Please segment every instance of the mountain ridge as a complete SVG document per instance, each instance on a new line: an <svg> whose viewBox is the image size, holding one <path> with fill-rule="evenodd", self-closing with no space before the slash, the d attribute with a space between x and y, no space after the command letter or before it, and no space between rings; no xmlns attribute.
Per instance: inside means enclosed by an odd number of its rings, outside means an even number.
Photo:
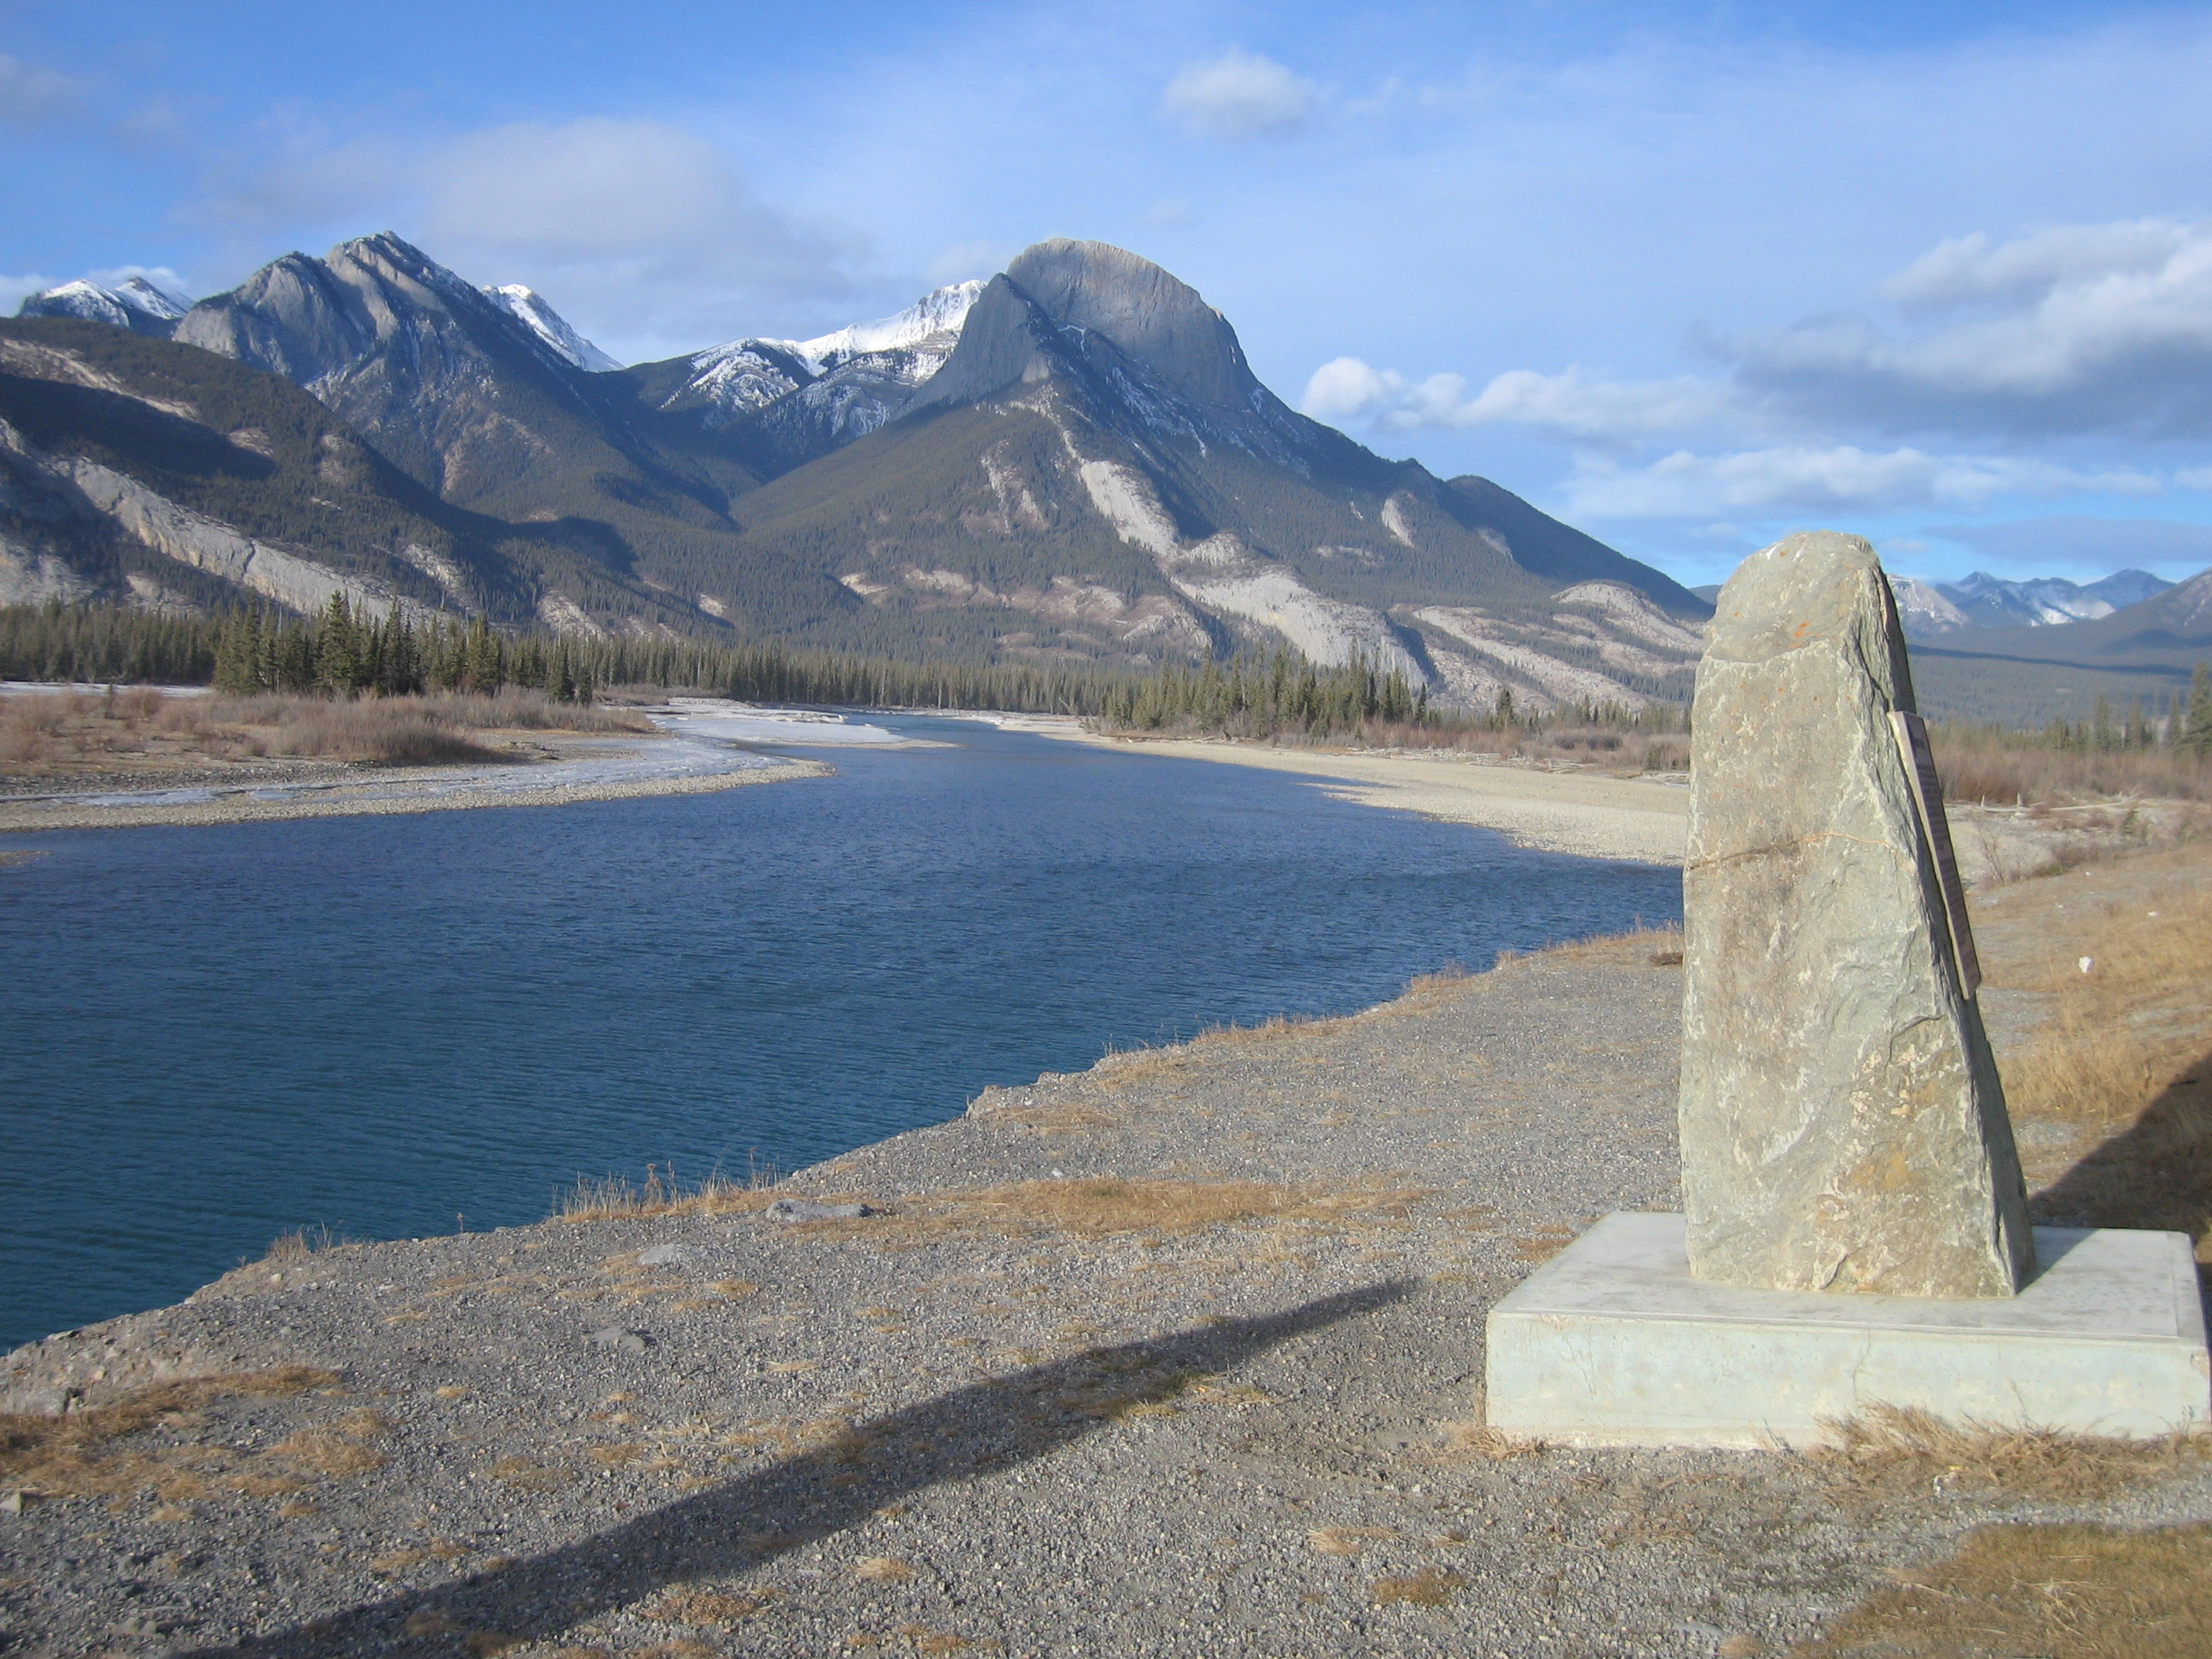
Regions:
<svg viewBox="0 0 2212 1659"><path fill-rule="evenodd" d="M1257 380L1229 321L1172 274L1122 248L1062 240L1037 244L991 280L939 289L904 312L801 342L749 337L659 363L593 370L595 349L528 289L478 289L389 232L343 242L322 258L289 253L175 320L173 349L210 352L298 385L446 507L514 531L533 553L535 621L568 632L635 628L786 638L813 645L1017 659L1156 662L1291 643L1320 663L1363 659L1425 684L1443 701L1532 708L1686 696L1704 605L1685 589L1480 478L1437 479L1416 462L1389 460L1291 409Z"/></svg>

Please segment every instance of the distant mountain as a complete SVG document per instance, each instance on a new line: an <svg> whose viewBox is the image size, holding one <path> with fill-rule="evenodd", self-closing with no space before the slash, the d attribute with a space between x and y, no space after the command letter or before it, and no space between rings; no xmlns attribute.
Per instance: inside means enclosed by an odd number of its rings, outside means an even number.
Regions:
<svg viewBox="0 0 2212 1659"><path fill-rule="evenodd" d="M724 437L757 469L771 477L793 470L882 426L944 365L957 341L967 314L985 284L969 282L937 289L902 313L805 341L748 338L627 371L639 398L659 410L689 415Z"/></svg>
<svg viewBox="0 0 2212 1659"><path fill-rule="evenodd" d="M2010 581L1978 570L1958 583L1932 584L1917 578L1893 578L1908 635L1918 638L1940 638L1969 630L2018 627L2066 626L2105 617L2161 593L2172 585L2147 572L2130 568L2086 586L2056 578Z"/></svg>
<svg viewBox="0 0 2212 1659"><path fill-rule="evenodd" d="M736 635L896 653L1143 663L1288 643L1322 664L1361 657L1425 683L1443 701L1540 708L1686 696L1709 605L1483 478L1437 479L1415 463L1385 459L1285 406L1254 377L1231 324L1184 283L1138 256L1097 242L1041 243L989 282L942 289L897 315L805 341L751 337L665 362L616 369L528 289L479 289L392 234L345 242L321 259L290 253L176 320L170 358L112 362L82 339L25 337L28 409L66 402L72 423L23 430L25 465L70 470L82 459L310 564L323 532L306 452L283 450L256 485L284 511L255 529L246 496L206 480L236 477L247 422L207 417L197 386L222 383L234 401L277 376L318 399L325 446L354 442L381 468L373 496L414 516L405 529L370 534L363 501L339 504L351 529L331 528L331 571L392 595L577 630ZM114 592L119 535L176 560L96 502L111 538L106 567L63 536L41 547L31 514L10 521L19 573L48 558ZM208 429L133 449L102 435L99 413L143 427L149 408ZM207 604L205 592L169 583L157 602ZM161 458L198 453L203 471ZM14 329L95 326L54 319Z"/></svg>
<svg viewBox="0 0 2212 1659"><path fill-rule="evenodd" d="M1431 684L1454 699L1487 704L1503 690L1533 706L1674 695L1697 652L1693 625L1710 610L1674 583L1476 478L1443 484L1415 464L1387 461L1285 406L1255 379L1227 320L1158 266L1103 244L1054 240L1028 250L973 299L951 353L890 421L742 499L743 546L794 562L808 557L866 607L941 645L1030 655L1181 654L1288 641L1317 662L1344 662L1355 653Z"/></svg>
<svg viewBox="0 0 2212 1659"><path fill-rule="evenodd" d="M246 596L300 612L318 611L337 592L381 613L396 605L417 614L486 615L506 623L532 621L547 592L573 594L594 611L680 620L682 611L570 550L550 526L515 526L453 507L401 471L316 399L283 379L190 347L75 319L34 318L0 322L0 603L101 600L188 611L222 607Z"/></svg>
<svg viewBox="0 0 2212 1659"><path fill-rule="evenodd" d="M161 288L143 276L134 276L112 287L103 287L83 278L30 295L19 307L18 317L68 317L103 323L149 337L167 337L192 304L189 299Z"/></svg>
<svg viewBox="0 0 2212 1659"><path fill-rule="evenodd" d="M521 284L486 287L483 293L521 323L572 366L590 372L608 372L622 367L617 362L578 333L535 291Z"/></svg>

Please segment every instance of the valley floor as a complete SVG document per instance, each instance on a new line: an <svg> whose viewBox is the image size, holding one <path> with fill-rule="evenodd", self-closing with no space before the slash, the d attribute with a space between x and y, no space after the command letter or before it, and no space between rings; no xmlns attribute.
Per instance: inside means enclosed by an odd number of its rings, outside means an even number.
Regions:
<svg viewBox="0 0 2212 1659"><path fill-rule="evenodd" d="M2002 1595L1896 1611L1900 1570L1942 1576L1955 1549L2062 1536L2165 1549L2212 1519L2212 1466L2172 1449L2096 1455L2043 1446L2035 1462L1895 1447L1871 1457L1544 1449L1482 1430L1483 1319L1495 1300L1602 1212L1677 1206L1674 1102L1680 982L1668 937L1644 935L1523 957L1343 1019L1228 1031L981 1096L962 1120L864 1148L779 1185L484 1234L276 1253L172 1307L48 1340L0 1361L0 1404L39 1412L75 1389L69 1416L9 1419L0 1439L0 1486L28 1494L0 1523L0 1623L10 1655L739 1654L1669 1656L2096 1651L2101 1571L2074 1564L2061 1601L2006 1579ZM2142 1226L2143 1162L2201 1170L2173 1150L2203 1128L2192 1090L2212 1048L2212 975L2198 971L2212 850L2195 846L1995 889L1977 898L1992 1036L2014 1085L2042 1210ZM2083 1115L2079 1085L2040 1087L2075 1019L2114 1022L2141 1024L2163 1092L2137 1121ZM2160 1611L2180 1571L2128 1589L2172 1654L2203 1651L2212 1632ZM775 1199L867 1202L877 1214L780 1220L767 1212Z"/></svg>

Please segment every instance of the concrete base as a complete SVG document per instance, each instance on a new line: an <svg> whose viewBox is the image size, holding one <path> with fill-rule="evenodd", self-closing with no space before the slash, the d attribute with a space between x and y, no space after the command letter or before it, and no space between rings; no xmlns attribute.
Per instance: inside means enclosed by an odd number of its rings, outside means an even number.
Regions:
<svg viewBox="0 0 2212 1659"><path fill-rule="evenodd" d="M1691 1278L1681 1215L1617 1213L1605 1218L1493 1307L1487 1322L1487 1420L1505 1432L1567 1445L1742 1447L1813 1444L1826 1437L1821 1424L1881 1404L1920 1408L1946 1419L2040 1427L2086 1434L2141 1437L2212 1425L2212 1375L2196 1268L2188 1237L2180 1233L2036 1228L2039 1273L2019 1297L1960 1301L1742 1289Z"/></svg>

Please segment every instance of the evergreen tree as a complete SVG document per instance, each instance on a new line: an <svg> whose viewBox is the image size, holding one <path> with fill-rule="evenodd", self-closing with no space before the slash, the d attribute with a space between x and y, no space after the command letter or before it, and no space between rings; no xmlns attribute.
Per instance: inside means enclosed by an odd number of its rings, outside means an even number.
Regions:
<svg viewBox="0 0 2212 1659"><path fill-rule="evenodd" d="M2191 751L2201 758L2212 758L2212 665L2201 661L2194 671L2188 706L2186 740Z"/></svg>
<svg viewBox="0 0 2212 1659"><path fill-rule="evenodd" d="M322 616L315 643L315 683L328 694L338 697L352 697L362 688L365 666L362 642L343 591L333 593Z"/></svg>

